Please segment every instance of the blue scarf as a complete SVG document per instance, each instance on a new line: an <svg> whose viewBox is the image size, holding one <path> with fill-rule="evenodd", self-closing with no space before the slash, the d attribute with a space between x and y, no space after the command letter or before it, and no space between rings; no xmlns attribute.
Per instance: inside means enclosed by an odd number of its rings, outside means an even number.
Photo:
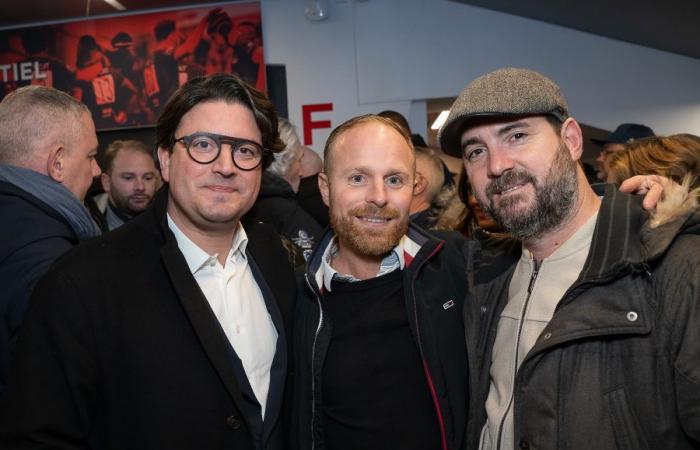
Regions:
<svg viewBox="0 0 700 450"><path fill-rule="evenodd" d="M4 164L0 164L0 180L7 182L27 192L42 201L63 216L77 236L82 239L98 236L100 232L99 228L90 215L86 207L80 202L76 196L63 185L42 174L29 169Z"/></svg>

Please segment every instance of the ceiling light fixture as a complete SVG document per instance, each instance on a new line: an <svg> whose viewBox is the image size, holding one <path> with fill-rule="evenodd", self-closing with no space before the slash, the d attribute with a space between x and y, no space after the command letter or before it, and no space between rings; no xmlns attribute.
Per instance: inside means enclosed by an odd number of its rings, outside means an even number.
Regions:
<svg viewBox="0 0 700 450"><path fill-rule="evenodd" d="M121 11L125 11L127 8L123 5L117 0L104 0L105 2L117 10Z"/></svg>
<svg viewBox="0 0 700 450"><path fill-rule="evenodd" d="M450 111L448 110L443 110L438 116L431 126L432 131L433 130L438 130L444 124L448 117Z"/></svg>
<svg viewBox="0 0 700 450"><path fill-rule="evenodd" d="M305 17L309 20L316 22L326 20L328 17L328 7L327 0L306 0L304 12Z"/></svg>

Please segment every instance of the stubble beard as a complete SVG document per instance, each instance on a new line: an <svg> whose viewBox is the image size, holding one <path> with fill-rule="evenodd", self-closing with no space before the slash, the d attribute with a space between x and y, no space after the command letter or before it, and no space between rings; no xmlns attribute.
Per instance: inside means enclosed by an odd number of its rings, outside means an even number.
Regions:
<svg viewBox="0 0 700 450"><path fill-rule="evenodd" d="M113 206L122 214L132 217L139 213L134 211L130 203L129 196L125 195L118 191L112 185L112 191L110 196L110 200Z"/></svg>
<svg viewBox="0 0 700 450"><path fill-rule="evenodd" d="M486 188L486 196L488 201L478 198L483 210L516 239L523 240L538 239L548 232L560 227L570 216L578 198L577 164L571 157L563 142L559 147L553 163L546 175L540 182L528 172L522 170L516 171L508 171L500 177L490 182ZM518 207L526 198L524 193L514 194L501 199L497 208L493 203L493 194L523 183L532 185L535 192L535 197L531 205L524 207Z"/></svg>
<svg viewBox="0 0 700 450"><path fill-rule="evenodd" d="M363 207L352 208L345 216L335 210L331 201L329 206L330 214L330 224L337 236L340 244L363 256L373 256L377 257L386 255L397 245L408 230L408 216L399 220L400 214L395 208L388 206L380 208L370 204ZM369 216L367 215L392 219L383 230L374 230L368 227L362 227L354 221L355 216Z"/></svg>

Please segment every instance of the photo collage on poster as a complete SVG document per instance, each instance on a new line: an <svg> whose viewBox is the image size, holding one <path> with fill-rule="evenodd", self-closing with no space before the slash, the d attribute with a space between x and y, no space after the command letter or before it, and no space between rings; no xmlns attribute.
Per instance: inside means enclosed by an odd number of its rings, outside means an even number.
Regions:
<svg viewBox="0 0 700 450"><path fill-rule="evenodd" d="M0 99L15 89L32 84L51 86L71 94L90 108L98 130L153 125L167 100L178 87L193 77L219 72L236 73L262 91L266 86L259 2L251 2L212 7L132 15L81 21L46 26L0 31Z"/></svg>

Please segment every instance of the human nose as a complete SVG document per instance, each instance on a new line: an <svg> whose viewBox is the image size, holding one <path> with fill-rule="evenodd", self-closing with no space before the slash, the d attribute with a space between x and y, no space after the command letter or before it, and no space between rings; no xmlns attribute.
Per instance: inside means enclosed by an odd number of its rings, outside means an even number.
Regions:
<svg viewBox="0 0 700 450"><path fill-rule="evenodd" d="M371 183L370 183L366 198L367 202L375 204L377 207L381 207L385 206L387 202L386 187L383 180L377 180Z"/></svg>
<svg viewBox="0 0 700 450"><path fill-rule="evenodd" d="M604 165L605 161L605 153L602 151L601 151L595 160L598 165L602 167Z"/></svg>
<svg viewBox="0 0 700 450"><path fill-rule="evenodd" d="M96 160L93 159L91 165L92 163L92 177L94 178L100 176L101 172L101 170Z"/></svg>
<svg viewBox="0 0 700 450"><path fill-rule="evenodd" d="M230 176L234 174L237 169L233 160L233 150L231 146L227 144L223 144L221 150L217 159L213 163L213 170L223 176Z"/></svg>
<svg viewBox="0 0 700 450"><path fill-rule="evenodd" d="M504 151L498 148L492 148L489 150L488 163L488 176L497 177L501 175L505 172L512 169L514 165L513 159Z"/></svg>
<svg viewBox="0 0 700 450"><path fill-rule="evenodd" d="M135 180L135 184L134 188L136 192L144 192L145 190L145 183L143 179L139 177L136 177Z"/></svg>

